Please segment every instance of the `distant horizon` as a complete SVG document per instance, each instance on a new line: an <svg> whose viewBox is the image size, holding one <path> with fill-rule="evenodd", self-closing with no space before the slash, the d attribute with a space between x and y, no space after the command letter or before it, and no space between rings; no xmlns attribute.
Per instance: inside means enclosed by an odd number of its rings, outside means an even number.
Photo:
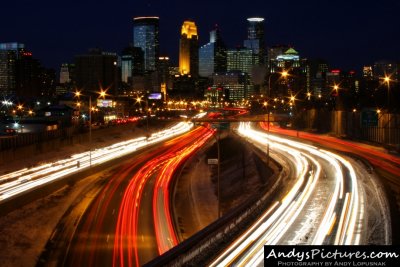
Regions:
<svg viewBox="0 0 400 267"><path fill-rule="evenodd" d="M378 3L355 0L350 3L344 0L339 0L329 6L316 0L311 0L306 3L288 0L284 5L277 3L267 3L261 0L255 0L245 5L238 5L229 1L214 2L210 0L205 0L200 3L178 0L166 2L155 0L146 0L139 3L127 3L121 0L112 1L103 1L87 0L83 2L72 0L65 7L48 0L37 2L30 0L22 0L18 3L7 2L2 5L3 14L0 18L0 22L3 26L0 31L1 43L16 42L24 43L27 50L31 51L44 67L55 69L58 74L62 63L74 63L74 56L87 53L89 49L98 47L104 51L121 54L122 50L133 42L133 18L140 16L156 16L160 18L160 55L168 55L175 66L178 61L180 29L184 20L191 18L196 24L199 32L199 47L209 42L209 32L217 23L221 31L221 36L229 49L243 44L247 34L247 17L261 17L265 19L265 42L268 47L281 44L293 46L302 58L326 60L331 68L347 71L354 70L359 73L364 65L372 65L376 62L383 61L400 62L398 50L400 35L396 34L398 24L396 10L400 10L400 3L393 0L385 0Z"/></svg>

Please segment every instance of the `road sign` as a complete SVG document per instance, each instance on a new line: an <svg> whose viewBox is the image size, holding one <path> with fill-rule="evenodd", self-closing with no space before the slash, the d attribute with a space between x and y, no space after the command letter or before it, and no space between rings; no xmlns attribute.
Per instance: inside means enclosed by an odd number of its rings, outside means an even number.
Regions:
<svg viewBox="0 0 400 267"><path fill-rule="evenodd" d="M220 130L229 130L230 128L230 123L228 122L221 122L219 123L212 123L211 126L212 128Z"/></svg>
<svg viewBox="0 0 400 267"><path fill-rule="evenodd" d="M217 165L218 163L218 159L208 159L208 164L211 165Z"/></svg>

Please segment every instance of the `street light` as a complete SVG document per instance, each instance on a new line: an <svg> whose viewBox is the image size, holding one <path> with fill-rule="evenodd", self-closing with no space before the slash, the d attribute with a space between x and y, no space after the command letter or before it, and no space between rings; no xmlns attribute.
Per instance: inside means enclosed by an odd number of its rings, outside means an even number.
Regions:
<svg viewBox="0 0 400 267"><path fill-rule="evenodd" d="M100 93L99 91L99 96L104 99L105 99L106 94L107 96L106 90L101 89Z"/></svg>
<svg viewBox="0 0 400 267"><path fill-rule="evenodd" d="M389 114L390 102L390 84L391 80L389 76L385 76L384 79L384 83L386 83L387 87L387 106L388 112Z"/></svg>
<svg viewBox="0 0 400 267"><path fill-rule="evenodd" d="M391 81L390 76L385 75L385 77L383 79L384 83L386 83L387 87L387 104L388 122L388 142L390 145L391 139L391 122L390 105L390 83Z"/></svg>
<svg viewBox="0 0 400 267"><path fill-rule="evenodd" d="M147 138L149 135L149 122L148 117L149 115L148 100L146 96L143 97L145 97L146 101L145 99L144 101L146 105L145 107L146 121L146 128ZM136 104L137 103L141 104L139 103L143 100L142 99L143 96L137 96L136 100Z"/></svg>
<svg viewBox="0 0 400 267"><path fill-rule="evenodd" d="M269 136L270 126L270 113L268 105L268 102L265 103L265 104L267 112L267 123L268 121L267 130ZM269 102L271 90L271 80L272 74L271 72L268 81L268 87L267 98ZM285 70L280 73L281 74L281 78L285 78L289 75L287 71ZM269 165L269 141L267 144L267 165ZM275 98L274 100L276 103L277 99L277 98Z"/></svg>
<svg viewBox="0 0 400 267"><path fill-rule="evenodd" d="M333 87L336 92L337 94L338 92L339 86L335 84Z"/></svg>
<svg viewBox="0 0 400 267"><path fill-rule="evenodd" d="M91 159L92 137L92 103L91 94L89 97L89 159L90 167L91 169L91 164L92 160Z"/></svg>
<svg viewBox="0 0 400 267"><path fill-rule="evenodd" d="M79 99L81 95L81 92L77 90L74 92L76 98L77 97Z"/></svg>

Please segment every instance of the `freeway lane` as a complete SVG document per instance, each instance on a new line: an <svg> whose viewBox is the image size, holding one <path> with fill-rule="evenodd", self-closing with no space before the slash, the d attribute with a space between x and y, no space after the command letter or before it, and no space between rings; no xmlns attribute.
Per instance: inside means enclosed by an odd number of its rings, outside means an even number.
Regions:
<svg viewBox="0 0 400 267"><path fill-rule="evenodd" d="M366 144L324 135L321 135L281 128L276 126L270 125L270 131L276 133L284 135L296 137L297 136L304 140L323 147L337 151L347 152L365 159L373 166L383 182L386 184L393 198L392 210L391 212L394 216L393 224L394 242L397 243L399 242L400 231L397 230L397 226L399 222L398 217L400 210L400 157L397 155L391 155L384 148ZM268 127L268 123L259 123L263 129L267 131Z"/></svg>
<svg viewBox="0 0 400 267"><path fill-rule="evenodd" d="M115 266L138 266L150 260L164 251L177 244L169 214L169 198L168 185L174 172L186 158L196 151L213 134L212 130L205 128L197 128L191 132L167 142L150 153L143 153L129 164L125 164L113 176L109 178L107 183L81 218L64 263L68 266L96 266L100 265Z"/></svg>
<svg viewBox="0 0 400 267"><path fill-rule="evenodd" d="M354 245L366 243L366 222L368 218L365 213L366 207L364 189L358 175L364 176L368 173L362 168L354 167L354 163L336 154L311 146L254 130L247 124L241 124L238 132L267 153L267 143L271 148L271 155L279 162L283 159L285 166L291 161L290 165L295 166L296 174L293 178L296 182L290 185L286 195L271 205L259 219L219 256L212 262L210 266L262 266L264 244L334 244L339 245L343 244ZM387 218L384 227L390 228L390 222Z"/></svg>
<svg viewBox="0 0 400 267"><path fill-rule="evenodd" d="M142 137L122 142L106 147L73 155L65 159L45 164L31 168L27 168L6 174L0 176L0 203L11 200L26 193L30 192L53 182L63 179L72 174L77 173L108 161L131 153L137 150L142 149L152 144L159 142L188 131L192 125L187 123L179 123L171 127L162 131L154 133L148 138Z"/></svg>
<svg viewBox="0 0 400 267"><path fill-rule="evenodd" d="M321 145L328 148L335 149L341 151L350 152L365 158L369 161L375 166L373 167L381 168L394 175L398 176L400 172L400 158L397 156L391 155L387 153L376 147L360 143L350 141L328 136L309 133L300 131L298 136L302 139L308 140ZM280 134L291 136L297 136L298 131L286 129L270 125L270 131ZM268 124L264 122L265 123L261 123L261 127L265 130L268 128ZM400 181L398 180L396 181L391 181L400 187Z"/></svg>

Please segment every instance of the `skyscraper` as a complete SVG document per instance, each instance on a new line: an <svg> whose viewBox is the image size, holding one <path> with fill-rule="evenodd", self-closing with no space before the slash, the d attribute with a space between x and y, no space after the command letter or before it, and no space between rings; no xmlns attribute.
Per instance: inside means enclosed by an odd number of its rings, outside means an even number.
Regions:
<svg viewBox="0 0 400 267"><path fill-rule="evenodd" d="M259 63L258 60L259 60L258 56L253 53L252 50L244 47L239 47L239 48L227 50L227 71L230 72L235 71L239 71L247 74L248 77L252 78L252 74L255 66ZM247 88L245 97L248 97L254 93L254 85L251 81Z"/></svg>
<svg viewBox="0 0 400 267"><path fill-rule="evenodd" d="M258 57L257 57L253 54L252 50L247 48L241 47L239 47L239 48L227 50L227 71L236 71L236 70L244 72L250 75L251 75L254 65L258 64Z"/></svg>
<svg viewBox="0 0 400 267"><path fill-rule="evenodd" d="M272 75L273 79L271 79L271 89L270 93L274 96L287 96L294 95L305 89L306 92L310 92L310 70L308 62L306 58L300 58L299 53L294 49L290 48L282 54L277 56L276 59L270 59L270 75ZM288 73L287 77L282 78L280 74L284 72Z"/></svg>
<svg viewBox="0 0 400 267"><path fill-rule="evenodd" d="M118 75L117 64L117 56L115 53L111 53L103 52L98 49L91 49L88 54L83 55L79 55L75 57L75 67L76 85L80 90L84 90L88 94L96 95L97 96L95 92L98 92L102 89L109 89L107 94L112 95L116 94L116 90L118 85L117 73Z"/></svg>
<svg viewBox="0 0 400 267"><path fill-rule="evenodd" d="M193 21L184 21L181 30L180 48L179 55L179 69L181 75L190 75L197 78L199 70L198 39L197 27Z"/></svg>
<svg viewBox="0 0 400 267"><path fill-rule="evenodd" d="M248 23L248 39L244 41L244 46L252 50L254 54L255 54L259 56L259 63L264 63L265 61L265 50L264 29L264 18L254 17L253 18L249 18L247 19Z"/></svg>
<svg viewBox="0 0 400 267"><path fill-rule="evenodd" d="M210 42L200 47L199 52L199 75L203 77L209 77L214 73L221 72L225 72L227 69L227 59L226 48L222 41L220 35L220 31L216 25L215 29L210 32Z"/></svg>
<svg viewBox="0 0 400 267"><path fill-rule="evenodd" d="M73 71L75 67L73 64L63 63L65 64L62 64L60 72L60 82L61 84L70 83L73 81Z"/></svg>
<svg viewBox="0 0 400 267"><path fill-rule="evenodd" d="M144 56L144 71L153 71L157 70L157 61L159 57L159 17L135 17L134 20L133 35L134 47L139 47L142 49Z"/></svg>
<svg viewBox="0 0 400 267"><path fill-rule="evenodd" d="M122 82L129 84L132 84L132 80L133 76L143 74L144 70L144 55L142 49L138 47L128 47L123 50L121 60L121 68Z"/></svg>
<svg viewBox="0 0 400 267"><path fill-rule="evenodd" d="M24 49L25 45L21 43L0 43L0 95L9 95L15 93L16 87L16 60L20 57L20 53L22 53Z"/></svg>
<svg viewBox="0 0 400 267"><path fill-rule="evenodd" d="M32 52L25 50L25 45L17 42L13 42L11 43L0 43L0 93L3 95L15 95L19 97L32 97L47 94L50 90L47 88L49 75L50 72L42 67L40 61L32 57Z"/></svg>

